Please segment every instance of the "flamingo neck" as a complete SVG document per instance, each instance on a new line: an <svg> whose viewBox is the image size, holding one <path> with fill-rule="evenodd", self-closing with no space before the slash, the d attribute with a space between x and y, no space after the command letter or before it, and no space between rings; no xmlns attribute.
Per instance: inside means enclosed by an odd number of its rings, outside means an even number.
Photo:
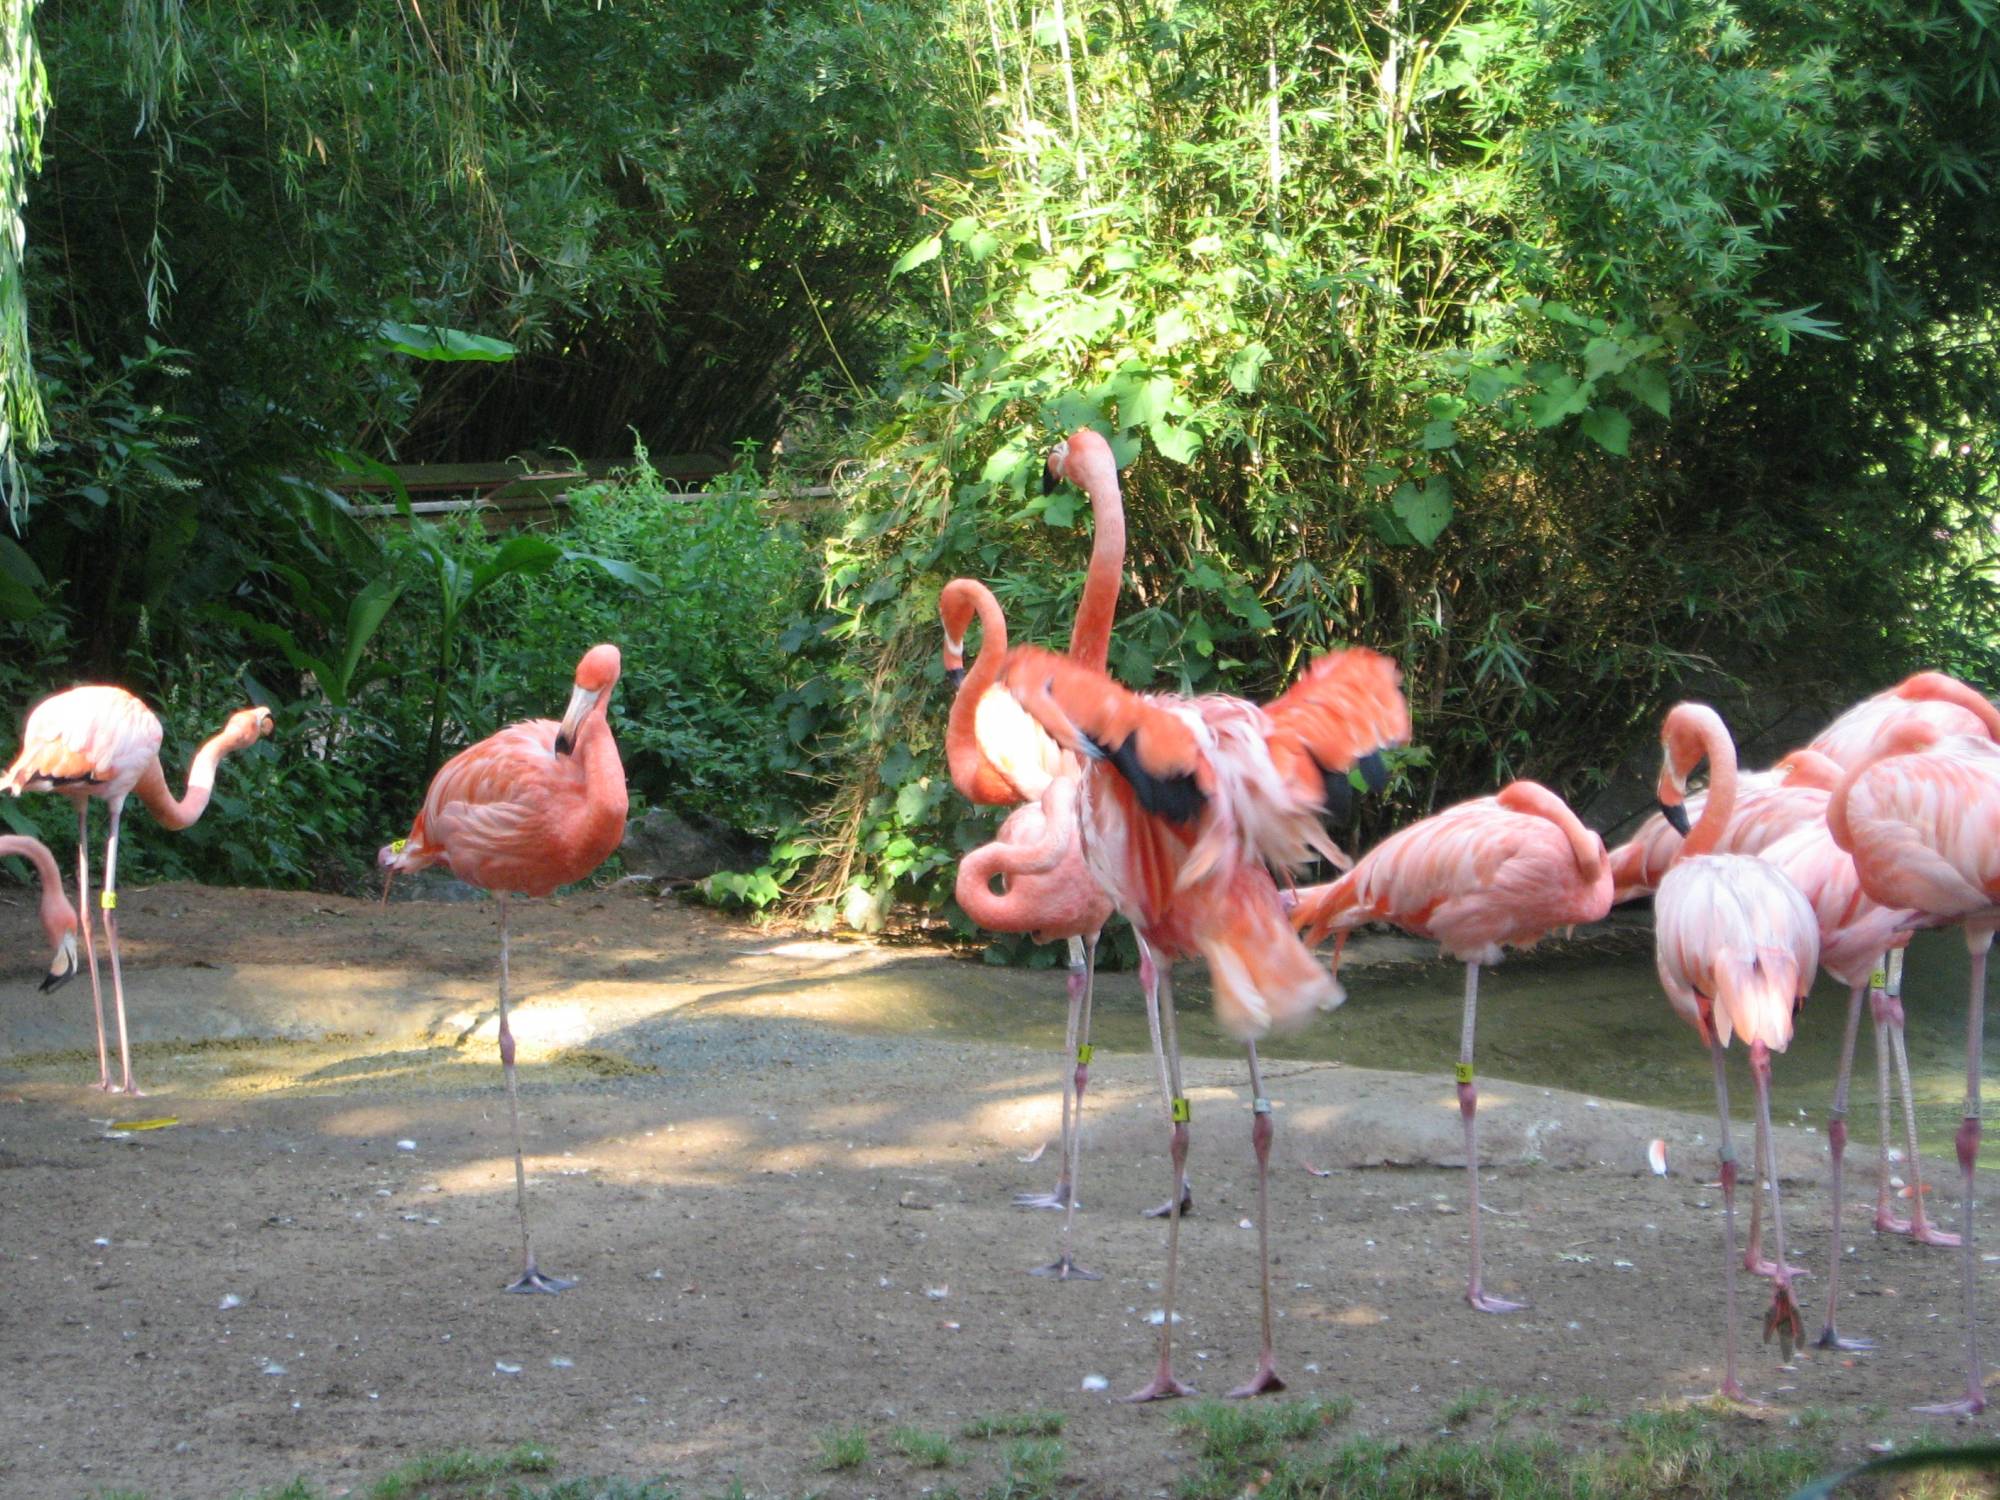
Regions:
<svg viewBox="0 0 2000 1500"><path fill-rule="evenodd" d="M587 804L592 823L615 824L622 835L629 804L626 782L616 741L608 722L610 692L607 688L585 717L574 752L584 772Z"/></svg>
<svg viewBox="0 0 2000 1500"><path fill-rule="evenodd" d="M1944 673L1923 671L1908 679L1896 689L1897 695L1911 701L1934 701L1952 704L1969 712L1980 720L1989 738L2000 743L2000 710L1982 694L1965 683Z"/></svg>
<svg viewBox="0 0 2000 1500"><path fill-rule="evenodd" d="M1073 627L1069 654L1074 661L1101 671L1107 669L1110 638L1121 585L1126 542L1125 518L1114 465L1092 461L1078 479L1090 501L1093 520L1093 544L1089 568Z"/></svg>
<svg viewBox="0 0 2000 1500"><path fill-rule="evenodd" d="M27 836L0 835L0 857L17 856L25 859L34 869L40 889L39 914L44 928L52 933L76 928L75 914L64 893L61 874L52 853L38 840Z"/></svg>
<svg viewBox="0 0 2000 1500"><path fill-rule="evenodd" d="M1500 804L1514 811L1541 817L1556 825L1569 842L1578 872L1586 883L1595 883L1605 868L1607 858L1602 839L1585 826L1562 799L1537 782L1517 781L1502 789L1497 798Z"/></svg>
<svg viewBox="0 0 2000 1500"><path fill-rule="evenodd" d="M1850 796L1859 779L1882 760L1924 748L1935 736L1918 731L1892 731L1849 769L1843 775L1830 793L1825 815L1830 835L1837 847L1851 854L1856 853L1849 811Z"/></svg>
<svg viewBox="0 0 2000 1500"><path fill-rule="evenodd" d="M1737 790L1737 760L1733 742L1715 711L1695 705L1682 705L1669 718L1674 732L1668 743L1677 765L1684 765L1690 772L1700 757L1709 763L1710 781L1703 813L1681 846L1682 857L1693 857L1709 853L1719 844L1733 814ZM1699 756L1685 754L1692 745L1699 744Z"/></svg>
<svg viewBox="0 0 2000 1500"><path fill-rule="evenodd" d="M155 757L134 788L136 794L163 827L176 831L187 828L200 819L210 801L219 765L224 756L235 752L254 740L254 733L248 740L232 727L227 727L201 746L190 766L186 792L178 799L172 795L159 759Z"/></svg>
<svg viewBox="0 0 2000 1500"><path fill-rule="evenodd" d="M987 805L1000 805L1023 800L984 756L977 741L976 718L979 701L997 682L1008 645L1005 618L997 599L984 584L963 580L961 585L970 594L981 628L980 651L960 684L951 706L946 729L947 762L952 781L969 799Z"/></svg>

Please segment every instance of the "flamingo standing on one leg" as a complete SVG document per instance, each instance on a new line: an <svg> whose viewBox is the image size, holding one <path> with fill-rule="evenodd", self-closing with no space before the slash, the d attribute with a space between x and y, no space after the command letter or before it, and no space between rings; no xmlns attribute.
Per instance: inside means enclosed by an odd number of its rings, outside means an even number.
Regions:
<svg viewBox="0 0 2000 1500"><path fill-rule="evenodd" d="M1516 781L1492 796L1462 803L1389 836L1336 882L1298 891L1292 918L1314 943L1334 932L1340 945L1356 926L1382 920L1416 936L1436 939L1451 956L1465 964L1464 1009L1457 1086L1465 1139L1471 1245L1466 1300L1474 1309L1495 1314L1518 1310L1526 1305L1485 1294L1482 1285L1474 1043L1479 968L1499 962L1504 948L1529 948L1553 930L1602 920L1612 903L1612 881L1604 844L1556 795L1533 781Z"/></svg>
<svg viewBox="0 0 2000 1500"><path fill-rule="evenodd" d="M510 726L454 755L436 774L407 837L381 849L377 862L392 873L412 873L442 862L459 879L493 892L498 903L501 946L498 1040L508 1098L523 1256L523 1272L507 1291L558 1293L575 1282L544 1274L537 1265L529 1233L515 1066L515 1043L509 1020L509 896L541 897L589 875L621 844L628 805L623 769L607 716L611 693L621 671L619 648L601 643L585 653L576 669L573 691L562 721L530 720Z"/></svg>
<svg viewBox="0 0 2000 1500"><path fill-rule="evenodd" d="M979 602L968 580L943 591L939 605L945 632L944 665L958 687L947 728L947 759L954 783L975 804L1013 806L1040 800L1052 775L1077 775L1075 759L1060 756L1038 728L1006 710L1004 696L990 693L991 678L1005 652L1005 632L997 601ZM1126 531L1115 459L1103 436L1085 427L1051 449L1044 470L1045 491L1064 481L1075 483L1091 501L1093 524L1092 552L1072 632L1070 658L1085 666L1104 671L1122 574ZM1077 1272L1067 1255L1080 1153L1077 1137L1090 1057L1089 1015L1100 923L1073 930L1060 920L1035 920L1030 898L1017 894L1006 906L1006 920L1032 923L990 930L1042 932L1046 941L1068 940L1068 1003L1062 1101L1060 1181L1051 1193L1016 1195L1016 1206L1064 1210L1063 1255L1034 1273L1065 1278ZM968 678L963 665L965 632L976 613L983 623L982 658L990 654L991 667ZM1037 882L1036 891L1063 901L1058 880Z"/></svg>
<svg viewBox="0 0 2000 1500"><path fill-rule="evenodd" d="M1345 794L1348 768L1360 768L1377 787L1386 775L1377 751L1408 739L1409 719L1393 662L1371 651L1351 649L1319 659L1268 708L1221 695L1192 699L1131 693L1102 675L1036 647L1011 650L1002 671L1003 688L1061 744L1084 761L1082 822L1088 868L1141 937L1142 975L1170 1102L1172 1183L1159 1362L1153 1379L1128 1399L1140 1401L1187 1394L1171 1365L1179 1222L1189 1135L1167 965L1176 957L1200 955L1209 965L1219 1023L1247 1046L1253 1100L1252 1145L1258 1164L1261 1342L1257 1371L1233 1397L1281 1389L1272 1342L1268 1244L1268 1158L1274 1131L1256 1050L1258 1037L1341 1003L1341 988L1303 945L1287 920L1271 870L1291 871L1315 853L1345 863L1320 824L1330 800Z"/></svg>
<svg viewBox="0 0 2000 1500"><path fill-rule="evenodd" d="M1712 773L1707 803L1655 895L1656 962L1663 988L1676 1011L1693 1026L1711 1052L1720 1123L1720 1172L1724 1199L1726 1335L1725 1397L1741 1399L1736 1357L1735 1157L1730 1137L1724 1049L1733 1034L1749 1044L1762 1158L1755 1169L1769 1178L1777 1256L1773 1272L1773 1303L1765 1321L1766 1338L1777 1331L1786 1357L1805 1331L1791 1289L1769 1112L1769 1053L1788 1048L1794 1015L1818 964L1818 925L1804 896L1770 863L1745 855L1711 853L1728 822L1735 791L1735 747L1718 715L1704 705L1682 703L1669 712L1662 733L1667 765L1662 775L1662 802L1675 807L1688 769L1706 756Z"/></svg>
<svg viewBox="0 0 2000 1500"><path fill-rule="evenodd" d="M39 920L54 952L49 967L38 989L46 994L74 977L77 971L77 943L78 915L64 894L60 872L52 854L39 840L26 836L0 835L0 858L18 856L27 860L36 872L40 893L38 907Z"/></svg>
<svg viewBox="0 0 2000 1500"><path fill-rule="evenodd" d="M1971 957L1967 1031L1967 1085L1964 1113L1955 1146L1963 1177L1961 1256L1967 1364L1966 1393L1962 1400L1922 1409L1936 1414L1973 1415L1985 1409L1983 1370L1977 1352L1975 1307L1974 1198L1980 1122L1986 958L2000 920L2000 747L1988 739L1962 735L1941 737L1934 724L1910 723L1890 728L1834 792L1827 815L1832 839L1852 856L1863 891L1881 904L1912 910L1934 925L1961 924Z"/></svg>
<svg viewBox="0 0 2000 1500"><path fill-rule="evenodd" d="M1906 1234L1921 1245L1956 1246L1957 1236L1937 1228L1928 1218L1905 1037L1905 1016L1900 1000L1905 945L1891 946L1870 991L1875 1047L1878 1115L1878 1186L1874 1224L1877 1232ZM1808 748L1830 758L1844 773L1865 759L1888 731L1902 724L1923 722L1944 735L1963 735L2000 741L2000 710L1971 686L1946 674L1925 670L1848 708L1811 741ZM1912 1208L1907 1220L1892 1213L1889 1152L1891 1134L1890 1071L1895 1072L1900 1092ZM1851 1040L1843 1050L1841 1078L1851 1069Z"/></svg>
<svg viewBox="0 0 2000 1500"><path fill-rule="evenodd" d="M158 755L164 734L158 718L136 696L114 686L85 686L59 693L38 704L29 715L20 752L0 780L0 787L18 796L24 791L52 791L70 798L77 810L79 906L89 910L88 803L93 796L107 802L110 820L100 905L109 951L124 1092L139 1096L130 1062L117 925L117 852L124 801L134 791L162 825L177 832L195 823L207 808L220 760L273 732L271 711L261 706L239 710L197 753L190 768L186 793L178 800L171 794ZM88 920L83 924L84 946L91 976L100 1066L99 1088L112 1091L95 945Z"/></svg>

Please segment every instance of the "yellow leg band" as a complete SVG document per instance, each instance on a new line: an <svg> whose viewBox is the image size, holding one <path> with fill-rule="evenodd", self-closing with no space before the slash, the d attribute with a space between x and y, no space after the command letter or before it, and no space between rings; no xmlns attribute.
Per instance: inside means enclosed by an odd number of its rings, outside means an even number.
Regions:
<svg viewBox="0 0 2000 1500"><path fill-rule="evenodd" d="M1076 1053L1076 1060L1079 1065L1089 1065L1094 1055L1094 1047L1090 1044L1079 1044Z"/></svg>
<svg viewBox="0 0 2000 1500"><path fill-rule="evenodd" d="M1458 1085L1470 1085L1474 1080L1475 1074L1473 1064L1462 1062L1455 1065L1455 1078Z"/></svg>
<svg viewBox="0 0 2000 1500"><path fill-rule="evenodd" d="M1173 1123L1178 1124L1190 1123L1191 1115L1190 1101L1185 1096L1172 1099L1170 1109L1170 1117Z"/></svg>
<svg viewBox="0 0 2000 1500"><path fill-rule="evenodd" d="M114 910L117 905L117 895L114 889L105 889L100 892L100 907L104 910Z"/></svg>

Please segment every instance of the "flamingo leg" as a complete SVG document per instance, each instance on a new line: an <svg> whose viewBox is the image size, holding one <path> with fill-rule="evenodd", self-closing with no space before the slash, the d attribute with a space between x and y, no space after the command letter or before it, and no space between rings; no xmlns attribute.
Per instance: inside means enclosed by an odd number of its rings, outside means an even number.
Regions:
<svg viewBox="0 0 2000 1500"><path fill-rule="evenodd" d="M1878 1112L1878 1179L1874 1228L1877 1233L1907 1233L1908 1223L1892 1213L1890 1143L1893 1132L1890 1074L1893 1064L1888 1035L1888 1009L1895 1003L1894 994L1878 989L1871 992L1870 999L1875 1041L1874 1055Z"/></svg>
<svg viewBox="0 0 2000 1500"><path fill-rule="evenodd" d="M1161 1008L1158 997L1161 971L1148 946L1140 939L1140 981L1146 1004L1150 1035L1163 1102L1171 1123L1178 1086L1169 1072L1166 1049L1160 1022ZM1144 1212L1144 1217L1167 1218L1175 1212L1185 1215L1193 1211L1191 1188L1184 1172L1180 1178L1178 1195ZM1171 1024L1171 1006L1168 1010Z"/></svg>
<svg viewBox="0 0 2000 1500"><path fill-rule="evenodd" d="M1148 1384L1124 1399L1132 1403L1194 1394L1192 1390L1173 1375L1171 1361L1179 1233L1189 1140L1189 1111L1182 1087L1169 969L1152 963L1150 953L1142 946L1142 982L1148 1001L1148 1012L1155 1040L1160 1046L1164 1082L1167 1090L1173 1181L1178 1189L1168 1202L1168 1255L1164 1291L1159 1360L1155 1375Z"/></svg>
<svg viewBox="0 0 2000 1500"><path fill-rule="evenodd" d="M1975 1174L1981 1136L1981 1098L1985 986L1987 959L1993 932L1967 929L1967 941L1972 955L1967 1027L1967 1088L1964 1113L1955 1146L1963 1177L1962 1227L1960 1241L1967 1367L1966 1396L1960 1401L1916 1408L1931 1415L1976 1415L1985 1409L1983 1370L1978 1356L1975 1313L1978 1258L1974 1250Z"/></svg>
<svg viewBox="0 0 2000 1500"><path fill-rule="evenodd" d="M1252 1144L1258 1167L1257 1204L1257 1225L1260 1261L1261 1334L1260 1357L1251 1380L1229 1392L1231 1398L1245 1398L1286 1389L1286 1384L1276 1371L1273 1340L1268 1240L1268 1165L1274 1130L1270 1100L1264 1094L1258 1057L1254 1042L1247 1045L1253 1114Z"/></svg>
<svg viewBox="0 0 2000 1500"><path fill-rule="evenodd" d="M551 1276L538 1269L531 1242L527 1210L525 1174L516 1078L516 1046L509 1019L509 906L505 894L498 896L501 951L498 1042L507 1092L513 1145L518 1214L523 1248L523 1271L520 1277L504 1289L509 1292L557 1294L577 1284L572 1280Z"/></svg>
<svg viewBox="0 0 2000 1500"><path fill-rule="evenodd" d="M1087 960L1082 938L1072 936L1068 941L1066 1038L1061 1082L1062 1106L1059 1146L1059 1181L1053 1191L1045 1193L1020 1193L1015 1195L1014 1206L1025 1209L1067 1209L1072 1195L1070 1150L1073 1126L1074 1077L1072 1064L1079 1044L1079 1029L1082 1000L1087 983Z"/></svg>
<svg viewBox="0 0 2000 1500"><path fill-rule="evenodd" d="M1929 1221L1925 1206L1912 1082L1907 1056L1903 1011L1898 1002L1888 1024L1889 1038L1900 1087L1905 1133L1906 1156L1912 1205L1908 1224L1899 1226L1916 1243L1944 1247L1958 1246L1959 1236L1939 1229Z"/></svg>
<svg viewBox="0 0 2000 1500"><path fill-rule="evenodd" d="M1478 1092L1473 1068L1479 964L1467 963L1460 1057L1456 1074L1459 1103L1463 1126L1467 1168L1470 1223L1470 1268L1465 1300L1475 1309L1492 1314L1522 1310L1527 1304L1487 1295L1482 1289L1482 1228L1480 1220L1476 1117Z"/></svg>
<svg viewBox="0 0 2000 1500"><path fill-rule="evenodd" d="M1844 1251L1842 1227L1843 1203L1843 1160L1847 1139L1846 1119L1850 1078L1864 995L1871 987L1865 983L1853 986L1851 990L1835 1092L1828 1119L1827 1131L1831 1165L1832 1233L1824 1325L1817 1342L1819 1348L1858 1351L1873 1348L1871 1341L1841 1337L1835 1328L1839 1269Z"/></svg>
<svg viewBox="0 0 2000 1500"><path fill-rule="evenodd" d="M1745 1270L1755 1275L1774 1279L1779 1273L1780 1265L1762 1254L1761 1195L1753 1190L1751 1201L1751 1217L1743 1262ZM1771 1143L1768 1124L1760 1117L1756 1123L1753 1150L1753 1186L1762 1181L1766 1162L1771 1156ZM1787 1278L1811 1274L1803 1268L1786 1264L1782 1269Z"/></svg>
<svg viewBox="0 0 2000 1500"><path fill-rule="evenodd" d="M1721 1391L1723 1398L1740 1401L1745 1397L1737 1376L1737 1260L1734 1237L1737 1166L1730 1131L1730 1119L1723 1049L1719 1040L1711 1038L1710 1043L1718 1108L1720 1132L1718 1149L1719 1171L1724 1203L1725 1279L1725 1376Z"/></svg>
<svg viewBox="0 0 2000 1500"><path fill-rule="evenodd" d="M100 978L89 895L88 822L88 798L77 798L78 824L78 905L81 913L80 926L90 974L100 1071L98 1089L108 1092L113 1090L108 1067L107 1039Z"/></svg>
<svg viewBox="0 0 2000 1500"><path fill-rule="evenodd" d="M1075 1104L1075 1116L1068 1135L1064 1180L1068 1185L1057 1260L1030 1273L1060 1279L1098 1280L1101 1274L1081 1266L1072 1255L1072 1233L1080 1166L1082 1108L1088 1080L1088 1066L1092 1052L1089 1040L1098 934L1094 933L1083 940L1085 946L1084 971L1079 1021L1072 1029L1075 1063L1072 1081Z"/></svg>
<svg viewBox="0 0 2000 1500"><path fill-rule="evenodd" d="M132 1073L126 1015L122 989L122 978L116 913L117 895L117 854L123 799L118 797L110 802L110 829L107 841L105 880L100 902L106 934L112 980L116 1024L123 1077L122 1085L115 1091L142 1098L144 1092L136 1085Z"/></svg>
<svg viewBox="0 0 2000 1500"><path fill-rule="evenodd" d="M1776 1252L1776 1271L1773 1277L1773 1301L1763 1324L1766 1342L1776 1333L1785 1364L1790 1364L1796 1347L1804 1343L1805 1333L1802 1317L1791 1292L1792 1272L1785 1259L1785 1240L1779 1178L1769 1106L1770 1061L1767 1047L1759 1041L1750 1048L1751 1069L1756 1096L1759 1131L1764 1157L1760 1167L1768 1178L1771 1200L1771 1220Z"/></svg>

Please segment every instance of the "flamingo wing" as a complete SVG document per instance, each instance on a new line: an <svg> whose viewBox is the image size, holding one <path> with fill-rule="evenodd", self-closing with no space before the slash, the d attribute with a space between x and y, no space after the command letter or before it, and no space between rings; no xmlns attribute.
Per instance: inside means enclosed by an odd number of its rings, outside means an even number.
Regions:
<svg viewBox="0 0 2000 1500"><path fill-rule="evenodd" d="M157 757L163 734L157 717L134 695L112 686L85 686L52 696L32 710L24 731L22 749L0 784L18 795L22 790L52 790L67 786L108 787L117 782L128 789Z"/></svg>

